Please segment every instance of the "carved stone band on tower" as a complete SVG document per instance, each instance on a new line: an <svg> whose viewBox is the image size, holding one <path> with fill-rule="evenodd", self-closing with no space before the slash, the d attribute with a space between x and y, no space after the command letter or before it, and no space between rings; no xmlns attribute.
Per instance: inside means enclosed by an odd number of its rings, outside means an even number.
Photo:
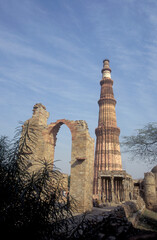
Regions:
<svg viewBox="0 0 157 240"><path fill-rule="evenodd" d="M102 200L102 194L106 200L112 202L115 197L120 201L124 200L122 198L124 186L122 186L122 182L126 177L126 172L122 170L122 164L121 157L119 140L120 130L117 126L116 114L115 109L116 101L114 97L113 90L112 85L113 87L113 81L111 78L111 69L109 65L109 60L103 60L102 78L100 82L101 88L100 98L98 102L99 106L99 115L98 126L95 130L96 138L95 161L94 168L94 185L93 190L94 194L94 198L98 198Z"/></svg>

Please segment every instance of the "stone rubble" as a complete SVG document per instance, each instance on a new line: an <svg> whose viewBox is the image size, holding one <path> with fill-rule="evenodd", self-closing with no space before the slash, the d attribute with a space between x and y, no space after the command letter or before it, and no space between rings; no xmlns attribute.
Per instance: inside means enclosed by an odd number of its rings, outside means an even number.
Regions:
<svg viewBox="0 0 157 240"><path fill-rule="evenodd" d="M110 211L106 211L100 215L87 215L85 218L89 220L86 223L86 228L83 232L83 235L78 238L77 237L74 239L84 239L88 240L88 239L92 240L96 239L101 240L122 240L122 239L126 240L151 239L157 239L157 233L153 233L149 231L146 231L135 228L132 224L126 217L124 209L122 206L117 206L114 210Z"/></svg>

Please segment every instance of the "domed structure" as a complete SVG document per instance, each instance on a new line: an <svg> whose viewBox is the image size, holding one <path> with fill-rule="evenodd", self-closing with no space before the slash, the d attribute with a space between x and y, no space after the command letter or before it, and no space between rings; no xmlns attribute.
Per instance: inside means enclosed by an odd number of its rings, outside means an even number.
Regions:
<svg viewBox="0 0 157 240"><path fill-rule="evenodd" d="M157 164L156 166L152 168L151 172L157 174Z"/></svg>

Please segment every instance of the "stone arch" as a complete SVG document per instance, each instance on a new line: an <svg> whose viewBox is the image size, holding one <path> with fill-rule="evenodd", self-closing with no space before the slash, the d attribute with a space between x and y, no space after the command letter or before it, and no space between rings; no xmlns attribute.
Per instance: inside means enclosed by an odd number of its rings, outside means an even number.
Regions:
<svg viewBox="0 0 157 240"><path fill-rule="evenodd" d="M57 137L56 137L59 130L64 123L70 130L72 137L71 165L71 175L70 194L77 202L77 209L79 212L83 212L92 210L93 179L94 169L94 139L90 137L87 124L86 122L82 120L72 121L64 119L60 119L47 125L47 121L49 114L46 110L45 106L40 103L35 105L33 109L33 114L32 118L26 121L24 125L28 123L33 127L35 126L34 131L38 137L35 146L33 153L32 171L37 171L37 165L33 163L35 163L36 159L45 159L49 163L53 164L54 158L54 153ZM22 130L24 131L25 126Z"/></svg>
<svg viewBox="0 0 157 240"><path fill-rule="evenodd" d="M83 212L88 211L92 209L92 197L93 179L94 157L94 140L90 136L88 129L87 123L81 120L73 121L68 120L64 119L60 119L55 122L48 125L44 132L44 136L45 140L47 139L51 140L49 145L47 145L48 149L46 150L48 155L47 154L47 159L54 161L54 155L57 137L57 134L61 126L64 124L68 127L71 133L72 139L72 143L71 160L70 165L71 163L71 177L70 192L70 196L74 198L77 202L78 211Z"/></svg>
<svg viewBox="0 0 157 240"><path fill-rule="evenodd" d="M68 127L71 133L72 137L73 140L75 138L76 126L75 122L74 121L70 121L66 119L61 119L59 120L55 121L57 122L51 123L48 127L51 135L52 133L54 137L54 141L56 141L56 137L58 132L59 132L60 127L64 124Z"/></svg>

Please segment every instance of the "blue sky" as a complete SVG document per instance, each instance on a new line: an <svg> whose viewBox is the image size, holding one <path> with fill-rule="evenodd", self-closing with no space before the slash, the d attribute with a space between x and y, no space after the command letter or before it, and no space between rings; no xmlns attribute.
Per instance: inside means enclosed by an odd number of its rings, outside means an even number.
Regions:
<svg viewBox="0 0 157 240"><path fill-rule="evenodd" d="M102 61L106 58L110 59L110 65L114 82L114 94L117 101L116 109L118 126L121 130L121 136L133 134L134 130L142 127L149 122L156 122L157 116L157 109L156 105L157 97L157 0L151 0L73 0L0 0L0 102L1 112L0 117L1 135L14 136L14 128L18 125L18 121L24 121L31 117L33 105L39 102L45 105L50 114L49 123L63 118L73 120L87 120L91 136L95 139L95 131L98 121L98 103L100 92L99 82L101 78ZM55 159L61 159L63 167L66 171L70 157L71 137L69 129L63 125L58 135ZM143 164L131 163L126 155L122 154L123 166L134 177L142 177L144 172L151 168Z"/></svg>

